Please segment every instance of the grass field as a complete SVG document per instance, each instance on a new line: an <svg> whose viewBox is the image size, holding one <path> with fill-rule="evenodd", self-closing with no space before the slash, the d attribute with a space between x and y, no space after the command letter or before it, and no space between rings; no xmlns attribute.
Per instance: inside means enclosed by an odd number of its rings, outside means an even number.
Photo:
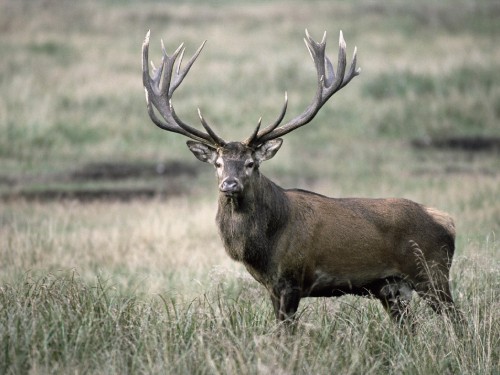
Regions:
<svg viewBox="0 0 500 375"><path fill-rule="evenodd" d="M0 374L142 373L201 374L500 374L500 141L500 6L493 1L392 2L346 1L175 2L147 1L0 1ZM207 38L207 45L178 92L174 103L180 116L197 125L197 106L225 139L243 139L249 135L261 115L265 124L273 121L281 107L285 89L288 93L290 118L303 110L315 92L315 71L302 41L306 27L317 40L328 30L328 54L336 60L338 32L342 28L350 56L356 44L362 73L333 98L311 124L286 136L284 145L275 158L262 166L265 174L285 187L300 187L331 196L404 197L450 212L457 225L457 251L452 270L452 292L468 323L461 335L416 298L413 305L419 324L415 334L406 334L393 325L378 302L349 296L336 299L310 299L302 301L297 333L286 336L275 323L266 291L224 253L215 224L217 189L211 168L196 161L186 148L183 137L157 130L147 116L141 79L141 45L147 30L151 29L151 58L159 62L162 37L170 53L183 41L189 55Z"/></svg>

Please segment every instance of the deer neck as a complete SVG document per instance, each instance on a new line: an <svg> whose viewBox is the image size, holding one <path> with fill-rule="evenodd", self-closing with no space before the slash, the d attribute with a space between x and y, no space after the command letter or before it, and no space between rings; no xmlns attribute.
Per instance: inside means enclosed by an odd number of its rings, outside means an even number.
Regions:
<svg viewBox="0 0 500 375"><path fill-rule="evenodd" d="M245 189L245 194L237 199L228 198L222 194L220 195L216 220L219 228L219 232L227 252L233 259L244 263L246 267L251 269L255 272L264 271L272 254L273 245L279 237L288 217L289 211L289 204L283 189L264 176L259 174L253 180L251 185Z"/></svg>

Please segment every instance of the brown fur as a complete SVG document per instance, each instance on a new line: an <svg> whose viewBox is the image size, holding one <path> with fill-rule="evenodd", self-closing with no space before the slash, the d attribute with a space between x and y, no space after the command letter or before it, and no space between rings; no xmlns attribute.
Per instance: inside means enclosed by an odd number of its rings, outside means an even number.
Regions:
<svg viewBox="0 0 500 375"><path fill-rule="evenodd" d="M430 300L437 311L453 305L448 283L448 275L454 248L455 231L453 221L447 214L404 199L368 199L352 198L336 199L301 190L284 190L257 172L245 189L245 193L236 200L220 194L217 218L220 234L227 252L234 259L243 263L254 278L269 290L278 320L292 318L302 297L339 296L347 293L378 297L394 318L402 318L401 302L409 298L408 290L415 290ZM422 259L441 273L432 281L421 265ZM414 243L418 246L420 253L416 254Z"/></svg>

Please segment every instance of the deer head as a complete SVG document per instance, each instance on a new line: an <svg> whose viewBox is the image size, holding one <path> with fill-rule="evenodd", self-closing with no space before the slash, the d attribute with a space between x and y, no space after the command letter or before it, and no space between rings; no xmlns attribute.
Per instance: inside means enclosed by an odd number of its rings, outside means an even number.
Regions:
<svg viewBox="0 0 500 375"><path fill-rule="evenodd" d="M143 82L145 89L148 112L153 122L162 129L181 134L191 139L187 144L192 153L200 160L214 165L217 172L220 192L229 197L236 197L242 194L258 170L261 163L273 157L282 145L282 136L310 122L330 97L346 85L361 72L356 67L356 47L350 68L346 75L346 46L342 32L340 32L338 61L336 73L329 58L325 55L326 41L326 31L320 43L315 42L306 30L305 42L316 68L317 76L317 88L315 96L304 112L281 126L287 107L287 96L285 92L285 102L276 121L261 129L261 119L251 135L246 140L238 142L226 142L213 131L198 109L199 118L205 131L201 131L194 127L185 123L176 115L172 102L173 93L180 85L204 46L205 41L181 70L182 60L185 48L182 43L171 56L168 55L162 42L163 55L161 64L157 69L152 63L153 71L151 77L148 66L148 57L150 33L148 32L142 47L143 55ZM157 117L154 108L159 112L164 122ZM174 72L174 65L178 59L178 63Z"/></svg>
<svg viewBox="0 0 500 375"><path fill-rule="evenodd" d="M237 197L245 191L254 174L258 172L258 168L260 163L273 157L281 146L282 140L278 138L267 141L255 148L253 148L242 142L231 142L217 149L200 142L190 141L187 142L189 148L194 155L200 160L214 165L216 169L219 185L219 191L228 197Z"/></svg>

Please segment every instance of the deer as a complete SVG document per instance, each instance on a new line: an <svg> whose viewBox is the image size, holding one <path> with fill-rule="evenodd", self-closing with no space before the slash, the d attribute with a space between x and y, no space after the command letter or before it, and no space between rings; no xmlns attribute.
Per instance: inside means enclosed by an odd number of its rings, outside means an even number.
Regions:
<svg viewBox="0 0 500 375"><path fill-rule="evenodd" d="M154 124L161 129L188 137L187 146L197 159L214 166L218 182L218 206L216 218L219 234L226 252L234 260L243 264L252 277L268 291L277 322L286 324L295 322L300 300L307 297L338 297L349 294L378 299L394 321L403 322L408 321L410 300L415 293L422 297L438 313L452 313L456 310L450 288L450 270L455 247L455 226L450 214L403 198L332 198L303 189L284 189L263 175L259 168L263 162L273 158L283 143L283 136L309 123L332 96L351 82L361 71L356 66L357 47L347 70L346 43L340 30L338 60L336 70L326 53L326 31L318 44L306 30L305 43L316 69L317 88L313 99L301 114L282 124L287 108L288 98L285 91L285 102L276 120L263 128L261 118L249 137L242 141L227 142L218 135L207 122L198 107L198 114L203 130L186 123L176 114L172 102L173 93L181 84L205 45L205 40L184 67L182 63L185 48L183 43L169 56L162 41L162 61L158 68L152 63L152 75L148 68L150 31L148 31L142 46L142 71L148 114Z"/></svg>

